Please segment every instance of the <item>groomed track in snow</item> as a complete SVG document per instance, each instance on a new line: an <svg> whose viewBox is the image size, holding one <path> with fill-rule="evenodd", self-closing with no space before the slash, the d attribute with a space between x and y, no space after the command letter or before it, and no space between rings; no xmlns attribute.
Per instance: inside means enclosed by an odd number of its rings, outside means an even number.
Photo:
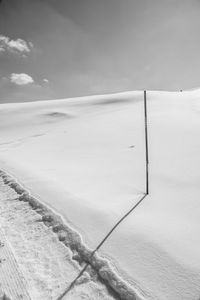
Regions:
<svg viewBox="0 0 200 300"><path fill-rule="evenodd" d="M0 185L0 224L1 228L0 233L0 286L7 297L2 299L18 300L57 299L70 284L74 277L78 275L82 266L86 263L78 257L80 253L75 251L70 244L64 245L64 230L57 230L55 234L53 230L58 224L58 220L55 219L54 227L52 222L44 221L50 219L49 211L28 195L26 191L24 190L7 175L1 172ZM81 299L86 298L90 300L113 300L119 298L112 296L113 292L100 281L97 274L94 269L90 266L87 271L63 299Z"/></svg>
<svg viewBox="0 0 200 300"><path fill-rule="evenodd" d="M11 247L5 236L5 235L1 229L0 231L0 244L1 242L0 249L0 281L1 287L7 297L8 297L9 294L10 299L12 299L21 300L19 299L29 300L31 299L27 290L27 283L21 272L17 263Z"/></svg>
<svg viewBox="0 0 200 300"><path fill-rule="evenodd" d="M86 256L94 250L113 227L137 202L145 191L145 148L144 133L143 92L137 91L110 95L16 104L0 104L1 125L0 150L1 154L0 168L11 174L37 199L48 207L58 215L62 216L62 220L77 233L81 240L75 240L75 245L81 245L84 249ZM200 298L200 243L197 237L200 236L199 216L200 212L199 195L200 162L199 158L200 148L200 117L200 90L182 92L147 92L149 122L150 194L141 205L116 228L99 250L95 258L95 262L104 256L114 272L127 286L141 294L147 299L170 300L195 300ZM114 284L102 268L100 275Z"/></svg>

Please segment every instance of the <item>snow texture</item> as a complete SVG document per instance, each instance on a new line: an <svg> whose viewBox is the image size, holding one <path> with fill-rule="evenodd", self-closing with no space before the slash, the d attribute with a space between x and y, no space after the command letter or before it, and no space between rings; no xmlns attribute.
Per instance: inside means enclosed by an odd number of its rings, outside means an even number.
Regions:
<svg viewBox="0 0 200 300"><path fill-rule="evenodd" d="M124 214L129 211L145 192L145 152L143 98L143 92L138 91L119 94L17 104L0 104L1 125L0 150L1 154L0 167L17 179L30 196L33 202L37 200L59 217L63 224L78 234L70 240L83 250L85 257L95 249L110 230ZM198 300L200 296L200 243L198 238L200 234L199 217L200 212L199 195L200 162L199 158L200 148L200 101L200 90L181 92L147 92L150 172L150 194L115 230L98 251L94 264L103 258L112 270L112 276L100 268L97 272L112 286L113 273L120 279L117 288L118 292L125 288L146 299L174 300ZM47 222L51 221L51 215L43 221ZM66 238L62 232L61 239Z"/></svg>

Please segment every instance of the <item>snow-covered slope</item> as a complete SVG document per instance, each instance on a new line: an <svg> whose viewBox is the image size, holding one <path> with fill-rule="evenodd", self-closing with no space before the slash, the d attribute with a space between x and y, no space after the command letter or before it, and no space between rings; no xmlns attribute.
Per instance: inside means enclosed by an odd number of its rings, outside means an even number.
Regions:
<svg viewBox="0 0 200 300"><path fill-rule="evenodd" d="M0 167L15 176L33 194L58 212L82 235L83 241L89 248L94 249L118 220L138 201L145 190L145 166L143 96L143 92L128 92L119 94L38 102L0 105ZM199 219L200 211L199 193L200 161L199 157L200 149L200 90L180 93L152 92L147 93L149 120L150 178L150 194L138 208L123 221L99 250L99 254L110 259L117 272L132 285L143 291L148 299L193 300L200 298L200 223Z"/></svg>

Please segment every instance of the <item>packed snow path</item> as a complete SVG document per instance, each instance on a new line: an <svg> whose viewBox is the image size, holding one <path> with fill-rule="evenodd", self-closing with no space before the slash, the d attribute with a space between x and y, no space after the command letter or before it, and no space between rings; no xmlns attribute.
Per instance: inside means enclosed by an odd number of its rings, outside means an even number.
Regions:
<svg viewBox="0 0 200 300"><path fill-rule="evenodd" d="M27 282L23 276L16 261L13 251L2 230L0 230L0 282L2 290L5 292L5 295L10 295L9 300L14 299L19 300L23 299L25 300L29 300L31 299L27 290Z"/></svg>
<svg viewBox="0 0 200 300"><path fill-rule="evenodd" d="M19 201L19 195L0 178L0 278L0 287L11 300L36 300L40 299L45 300L56 300L64 290L79 273L81 267L76 261L72 259L72 252L60 242L57 236L53 233L52 229L44 225L42 218L27 202ZM104 285L98 281L95 271L90 268L90 272L93 276L88 273L84 274L64 299L68 299L111 300L117 299L112 296Z"/></svg>

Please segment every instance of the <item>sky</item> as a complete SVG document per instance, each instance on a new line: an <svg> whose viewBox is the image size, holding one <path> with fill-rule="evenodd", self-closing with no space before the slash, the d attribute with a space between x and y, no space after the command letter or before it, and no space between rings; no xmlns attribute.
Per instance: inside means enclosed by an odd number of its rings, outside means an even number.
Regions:
<svg viewBox="0 0 200 300"><path fill-rule="evenodd" d="M140 89L163 90L176 90L200 87L200 0L61 0L0 0L0 102L17 102L63 98L97 94L101 94Z"/></svg>

